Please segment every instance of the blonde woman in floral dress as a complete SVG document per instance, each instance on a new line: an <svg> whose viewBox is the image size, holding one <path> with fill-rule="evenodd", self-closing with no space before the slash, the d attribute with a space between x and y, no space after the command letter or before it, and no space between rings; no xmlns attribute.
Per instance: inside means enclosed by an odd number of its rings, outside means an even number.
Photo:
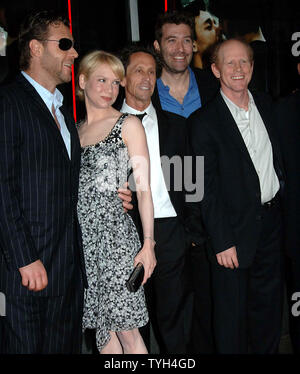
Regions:
<svg viewBox="0 0 300 374"><path fill-rule="evenodd" d="M85 291L85 302L83 320L83 329L96 329L96 343L100 353L116 354L121 353L148 353L138 329L148 323L148 318L143 287L136 292L128 292L125 283L137 263L142 263L145 271L143 283L150 277L156 264L153 234L153 207L149 178L149 157L144 129L139 119L134 116L118 112L112 106L118 95L120 83L124 77L124 69L120 60L115 56L103 51L93 51L82 59L79 65L77 95L85 101L86 117L78 126L78 130L82 149L78 210L79 221L82 229L83 244L89 288ZM139 209L143 227L144 243L140 243L136 228L131 218L124 210L116 191L125 182L132 167L137 193Z"/></svg>

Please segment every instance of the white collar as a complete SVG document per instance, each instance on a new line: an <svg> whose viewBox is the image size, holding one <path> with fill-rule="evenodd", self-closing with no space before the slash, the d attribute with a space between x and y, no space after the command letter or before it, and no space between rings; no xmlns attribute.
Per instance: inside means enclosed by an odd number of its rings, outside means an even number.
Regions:
<svg viewBox="0 0 300 374"><path fill-rule="evenodd" d="M141 111L139 111L134 108L133 108L126 103L126 99L124 99L122 107L122 111L127 113L134 114L141 114L146 112L150 117L154 117L155 113L155 109L151 101L149 105L145 110Z"/></svg>
<svg viewBox="0 0 300 374"><path fill-rule="evenodd" d="M63 102L63 96L60 91L56 88L53 94L48 90L33 79L33 78L23 71L21 72L23 76L29 81L36 90L43 100L47 106L51 113L52 109L52 103L55 109L55 110L61 106L62 106Z"/></svg>

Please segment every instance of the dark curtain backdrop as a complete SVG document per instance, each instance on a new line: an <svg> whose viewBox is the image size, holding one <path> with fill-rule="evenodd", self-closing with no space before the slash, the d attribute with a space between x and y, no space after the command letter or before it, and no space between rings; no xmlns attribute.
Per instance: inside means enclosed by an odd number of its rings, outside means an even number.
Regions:
<svg viewBox="0 0 300 374"><path fill-rule="evenodd" d="M222 24L227 26L227 36L224 29L224 35L228 37L237 36L242 36L247 25L259 24L266 40L267 68L267 74L268 78L267 87L268 92L275 98L286 95L295 89L300 87L300 81L296 66L297 62L300 61L299 57L293 56L291 51L292 45L296 42L291 40L293 33L300 32L300 1L284 0L209 0L204 1L194 0L182 0L176 3L177 9L184 9L184 6L194 2L206 5L211 13L217 16Z"/></svg>
<svg viewBox="0 0 300 374"><path fill-rule="evenodd" d="M219 18L221 22L227 19L244 22L254 15L259 19L263 33L266 39L268 63L267 68L269 83L269 90L274 98L282 96L300 87L300 81L296 68L296 64L299 58L291 53L292 45L297 42L291 40L293 33L300 32L300 3L289 0L211 0L205 2L211 11ZM82 55L90 50L98 48L113 52L119 52L131 39L128 0L72 0L73 32L79 54ZM67 0L11 0L6 2L6 14L8 30L12 37L17 35L19 26L25 14L34 9L56 9L67 13ZM164 0L138 0L141 41L145 44L152 44L154 37L154 27L157 15L164 11ZM16 47L14 49L11 62L5 66L4 62L6 57L0 57L1 76L5 75L4 69L9 68L14 75L17 71L17 64ZM182 4L186 4L189 0L168 0L169 9L183 9ZM72 105L70 85L65 85L62 89L68 103Z"/></svg>

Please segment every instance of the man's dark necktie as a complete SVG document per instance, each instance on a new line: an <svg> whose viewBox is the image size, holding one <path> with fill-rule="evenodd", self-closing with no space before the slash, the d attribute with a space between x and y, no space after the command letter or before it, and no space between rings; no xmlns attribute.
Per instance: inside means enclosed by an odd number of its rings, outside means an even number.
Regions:
<svg viewBox="0 0 300 374"><path fill-rule="evenodd" d="M144 116L148 114L145 112L141 114L136 114L137 117L142 121Z"/></svg>

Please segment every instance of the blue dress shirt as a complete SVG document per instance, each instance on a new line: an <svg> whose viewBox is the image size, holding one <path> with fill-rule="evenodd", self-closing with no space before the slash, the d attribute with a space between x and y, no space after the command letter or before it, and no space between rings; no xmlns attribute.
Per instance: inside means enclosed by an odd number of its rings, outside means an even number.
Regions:
<svg viewBox="0 0 300 374"><path fill-rule="evenodd" d="M157 86L161 104L163 110L175 113L186 118L194 111L201 107L201 100L194 72L193 72L189 66L188 69L190 74L190 78L189 87L182 104L177 101L173 96L171 96L169 92L170 90L169 86L165 86L160 77L157 81Z"/></svg>

